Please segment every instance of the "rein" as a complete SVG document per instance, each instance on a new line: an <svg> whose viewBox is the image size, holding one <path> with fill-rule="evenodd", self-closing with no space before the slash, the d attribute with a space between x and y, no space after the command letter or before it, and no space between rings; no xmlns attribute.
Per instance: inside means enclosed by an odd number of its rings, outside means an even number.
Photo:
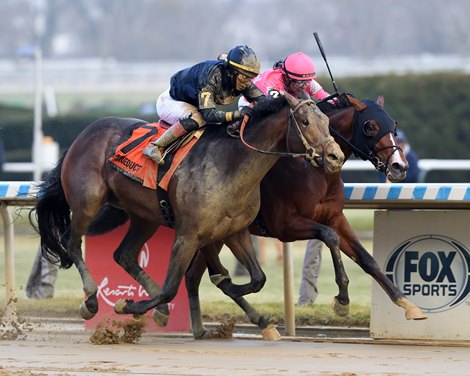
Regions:
<svg viewBox="0 0 470 376"><path fill-rule="evenodd" d="M316 152L315 147L312 147L307 141L301 131L297 121L294 116L296 111L304 104L315 103L312 99L308 99L301 101L296 105L293 110L289 105L289 113L288 118L289 124L288 133L291 125L294 124L298 135L306 150L305 153L279 152L274 151L270 151L259 149L247 143L244 138L244 131L249 119L249 115L245 115L242 122L240 130L240 139L245 146L249 149L256 152L264 154L296 158L301 157L305 158L311 162L314 167L319 167L318 163L316 162L315 158L322 156ZM288 135L286 137L286 143L288 139Z"/></svg>

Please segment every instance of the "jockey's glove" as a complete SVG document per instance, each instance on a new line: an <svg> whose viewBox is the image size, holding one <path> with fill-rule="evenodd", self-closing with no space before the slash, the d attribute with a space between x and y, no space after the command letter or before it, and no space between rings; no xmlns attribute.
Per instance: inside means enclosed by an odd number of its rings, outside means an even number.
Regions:
<svg viewBox="0 0 470 376"><path fill-rule="evenodd" d="M240 110L236 110L234 116L234 120L238 120L243 119L245 115L251 116L253 112L253 108L252 108L248 106L244 106L246 107L242 107Z"/></svg>

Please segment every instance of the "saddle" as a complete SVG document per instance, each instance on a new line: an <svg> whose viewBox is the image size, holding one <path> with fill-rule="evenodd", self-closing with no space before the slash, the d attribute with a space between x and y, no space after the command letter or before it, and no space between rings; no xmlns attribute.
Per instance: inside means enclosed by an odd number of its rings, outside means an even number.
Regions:
<svg viewBox="0 0 470 376"><path fill-rule="evenodd" d="M166 154L171 153L171 157L166 160L166 164L162 166L157 166L154 162L143 155L142 151L149 143L157 140L171 125L161 120L156 123L149 123L142 125L135 129L129 137L117 147L115 153L108 160L114 168L130 178L142 184L144 187L157 190L157 176L159 167L167 170L158 183L158 186L166 191L170 180L176 169L188 153L204 132L204 130L198 130L191 132L183 138L170 145L165 151Z"/></svg>

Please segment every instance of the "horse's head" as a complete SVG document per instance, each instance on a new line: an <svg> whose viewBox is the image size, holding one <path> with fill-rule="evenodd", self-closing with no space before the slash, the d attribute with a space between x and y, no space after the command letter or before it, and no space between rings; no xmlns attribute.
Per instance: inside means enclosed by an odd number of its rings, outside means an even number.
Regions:
<svg viewBox="0 0 470 376"><path fill-rule="evenodd" d="M346 101L349 108L354 108L354 112L348 111L350 115L345 111L335 111L330 115L330 123L333 129L342 133L333 132L338 141L342 141L347 144L354 154L364 160L369 160L375 167L378 170L386 173L389 180L393 182L397 182L405 178L408 167L408 163L404 155L395 138L396 128L396 122L385 110L383 106L384 100L383 96L379 96L377 101L367 100L361 101L349 95L341 95L338 102Z"/></svg>
<svg viewBox="0 0 470 376"><path fill-rule="evenodd" d="M297 130L297 135L291 134L288 140L288 144L299 138L303 142L309 156L308 158L314 166L322 167L326 173L332 173L339 172L344 162L344 155L339 146L334 140L329 131L329 118L321 112L314 102L307 94L298 99L286 92L284 94L291 108L290 117L291 122Z"/></svg>
<svg viewBox="0 0 470 376"><path fill-rule="evenodd" d="M386 173L388 179L392 182L397 182L403 180L406 176L408 168L408 163L402 149L399 147L395 137L396 133L397 122L386 112L383 106L384 102L384 96L379 96L377 101L369 100L364 100L363 103L367 105L366 109L358 113L356 123L355 139L362 138L362 144L367 144L369 155L373 155L373 160L371 161L378 170Z"/></svg>

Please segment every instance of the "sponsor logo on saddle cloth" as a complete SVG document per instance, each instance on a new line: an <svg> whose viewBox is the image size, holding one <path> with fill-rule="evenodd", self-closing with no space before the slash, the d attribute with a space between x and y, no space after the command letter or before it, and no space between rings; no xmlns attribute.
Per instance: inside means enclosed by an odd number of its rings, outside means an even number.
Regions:
<svg viewBox="0 0 470 376"><path fill-rule="evenodd" d="M151 142L156 140L169 128L159 123L149 123L135 129L127 140L117 147L115 153L109 160L113 167L130 178L140 183L145 187L152 189L157 189L157 175L158 166L151 160L142 154L143 149ZM197 130L189 134L181 140L173 158L171 164L166 173L158 184L162 189L166 190L169 182L176 169L203 133L203 130Z"/></svg>
<svg viewBox="0 0 470 376"><path fill-rule="evenodd" d="M406 240L394 249L387 261L385 271L388 278L397 285L400 290L414 301L423 311L436 313L452 309L467 299L470 293L470 252L464 245L453 239L439 235L424 235Z"/></svg>

